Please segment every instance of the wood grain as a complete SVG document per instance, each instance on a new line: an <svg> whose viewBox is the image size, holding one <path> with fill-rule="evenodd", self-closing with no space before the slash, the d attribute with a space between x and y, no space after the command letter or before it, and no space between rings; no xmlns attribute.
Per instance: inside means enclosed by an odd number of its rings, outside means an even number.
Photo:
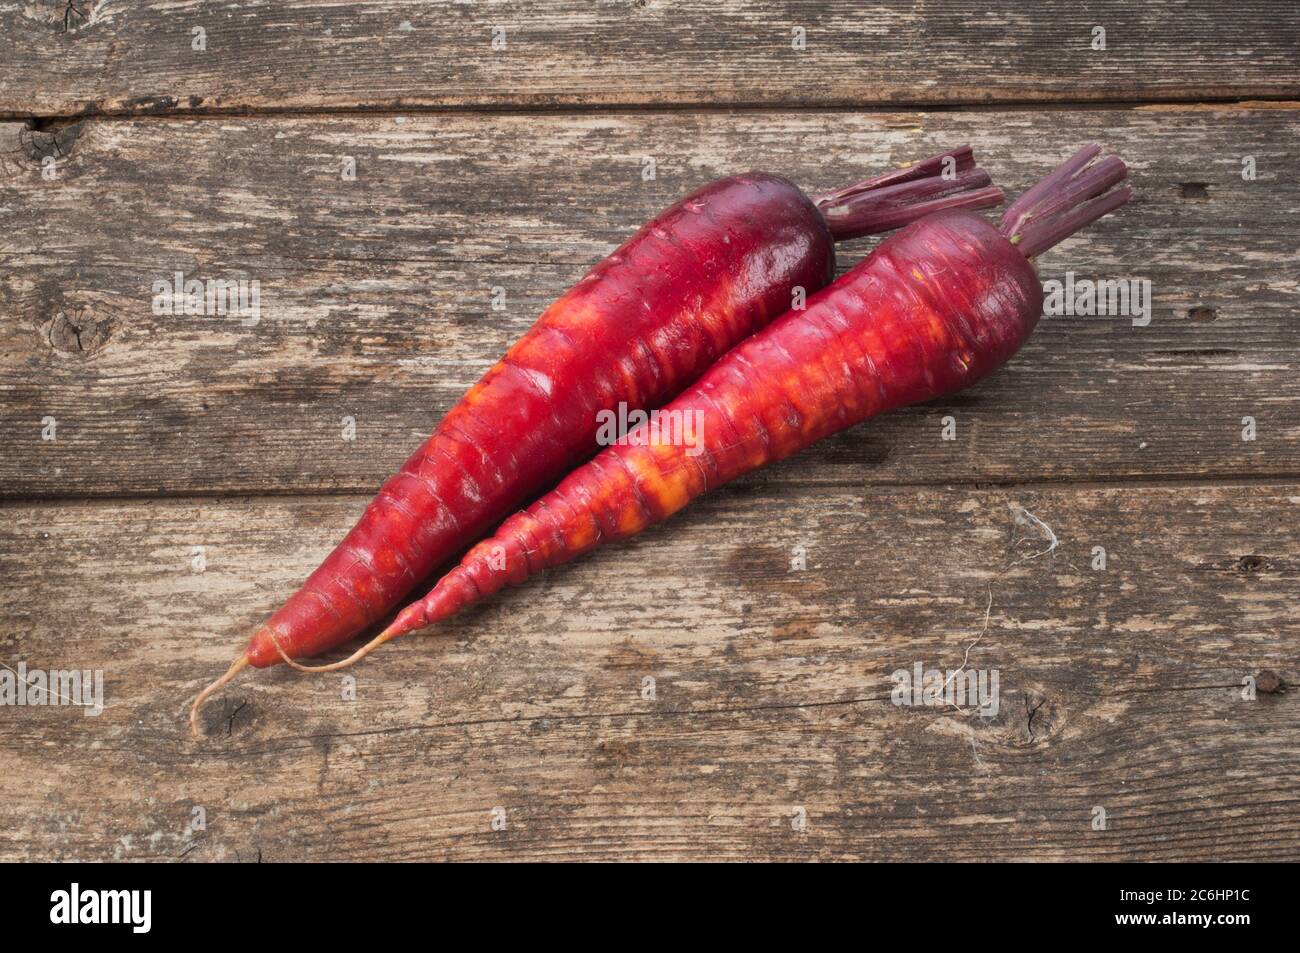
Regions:
<svg viewBox="0 0 1300 953"><path fill-rule="evenodd" d="M1294 262L1300 258L1300 7L1270 3L883 3L769 0L501 3L34 0L0 9L0 664L104 671L105 712L0 705L0 860L857 859L1300 860L1300 614L1300 339ZM530 583L351 669L357 697L345 700L343 675L248 672L205 710L200 741L183 726L188 702L344 534L377 486L544 306L656 211L711 178L756 167L787 175L812 193L965 141L1013 195L1086 140L1099 140L1130 161L1136 203L1041 259L1043 277L1151 279L1153 319L1048 318L1012 365L971 392L876 420L705 498L665 525ZM915 665L999 671L998 714L891 704L891 672ZM175 274L260 282L259 321L152 311L152 284ZM846 245L842 268L871 245Z"/></svg>
<svg viewBox="0 0 1300 953"><path fill-rule="evenodd" d="M813 192L968 140L1008 193L1017 194L1081 141L1102 140L1130 161L1135 204L1041 258L1042 275L1151 280L1154 316L1145 328L1123 318L1048 318L1013 364L973 391L861 426L751 480L833 485L1233 477L1275 478L1300 475L1300 343L1293 262L1300 253L1300 173L1291 144L1300 132L1297 109L1162 107L1036 113L662 113L112 121L34 132L9 123L0 168L7 189L0 205L0 433L0 493L11 497L372 491L551 300L656 211L709 179L753 167L781 172ZM188 277L258 280L263 314L254 327L229 317L153 314L151 284L180 270ZM1243 182L1242 156L1255 156L1259 178ZM844 267L871 245L854 241L840 255ZM957 419L957 440L939 439L945 415ZM356 159L356 181L340 176L345 156ZM656 179L642 181L644 156L656 159ZM1241 439L1246 416L1257 421L1257 440ZM344 417L356 421L356 441L342 440ZM55 440L42 439L47 416L57 421ZM490 306L494 286L505 291L503 310ZM40 175L46 156L54 163L54 179Z"/></svg>
<svg viewBox="0 0 1300 953"><path fill-rule="evenodd" d="M206 738L192 741L182 722L188 698L226 664L245 634L318 562L364 505L362 497L6 504L0 515L0 658L10 666L104 669L107 708L95 719L68 708L0 708L0 857L7 859L830 859L1294 859L1300 855L1300 758L1295 690L1241 697L1242 679L1270 670L1297 684L1300 484L1191 486L973 490L726 487L639 539L556 571L443 626L435 636L396 643L355 669L356 701L341 700L341 675L306 677L280 668L243 677L205 712ZM916 663L947 670L1000 670L998 715L890 704L890 672ZM186 834L194 807L205 808L206 832ZM193 546L205 547L206 571L192 571ZM505 808L507 829L493 832L490 811ZM1108 829L1092 830L1094 807L1106 809ZM1094 546L1107 549L1107 569L1093 570ZM807 569L791 571L793 549L803 547ZM1060 544L1026 520L1024 511L1043 520ZM790 818L802 806L808 829L793 831Z"/></svg>
<svg viewBox="0 0 1300 953"><path fill-rule="evenodd" d="M467 106L648 105L879 105L1074 100L1181 100L1232 97L1294 96L1300 87L1300 9L1268 0L1134 4L1117 0L1043 0L1027 8L1022 3L946 0L920 5L904 0L867 5L819 0L640 0L483 3L367 2L285 4L271 0L165 3L155 0L33 0L0 8L0 112L19 115ZM1105 29L1105 50L1092 48L1097 27ZM805 31L805 49L795 50L795 28Z"/></svg>

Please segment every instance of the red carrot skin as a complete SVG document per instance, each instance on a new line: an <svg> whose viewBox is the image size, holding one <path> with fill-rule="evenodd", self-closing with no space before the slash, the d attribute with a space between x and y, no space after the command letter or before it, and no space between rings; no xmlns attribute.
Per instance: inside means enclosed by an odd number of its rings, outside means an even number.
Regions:
<svg viewBox="0 0 1300 953"><path fill-rule="evenodd" d="M1128 189L1102 194L1125 176L1124 164L1115 158L1087 166L1099 149L1090 145L1065 164L1062 173L1009 209L1003 232L964 210L941 212L922 219L880 244L864 261L808 301L806 310L791 312L731 350L663 411L702 415L702 452L666 443L612 446L566 477L556 489L505 522L491 538L480 543L421 600L404 609L389 628L347 660L323 669L344 667L386 641L446 617L502 588L587 552L604 542L627 538L672 515L700 494L873 416L904 405L948 395L972 385L1006 362L1034 329L1042 309L1042 288L1026 253L1035 254L1128 200Z"/></svg>
<svg viewBox="0 0 1300 953"><path fill-rule="evenodd" d="M834 273L834 240L891 229L939 208L986 207L1002 200L965 147L812 200L783 178L754 171L707 185L657 216L546 310L537 322L446 416L433 434L383 487L352 530L291 599L255 632L244 654L194 701L190 725L203 701L248 665L259 667L319 653L359 634L390 611L435 569L480 538L510 510L596 451L597 413L624 403L631 409L658 407L700 376L721 354L789 309L792 289L821 290Z"/></svg>
<svg viewBox="0 0 1300 953"><path fill-rule="evenodd" d="M733 344L789 308L791 286L822 288L831 278L834 260L832 240L815 207L791 183L758 172L713 183L669 209L604 260L542 314L539 320L445 417L433 435L384 486L356 526L296 595L254 636L247 651L252 665L262 667L280 661L271 633L290 657L314 655L350 638L382 616L432 570L482 535L519 501L568 470L594 444L596 411L624 402L633 407L654 406L681 390Z"/></svg>

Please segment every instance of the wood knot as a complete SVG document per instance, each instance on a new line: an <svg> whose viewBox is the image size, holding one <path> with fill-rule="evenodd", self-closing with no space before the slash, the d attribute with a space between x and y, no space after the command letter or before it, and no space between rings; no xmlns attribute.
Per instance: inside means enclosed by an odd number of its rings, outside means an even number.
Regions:
<svg viewBox="0 0 1300 953"><path fill-rule="evenodd" d="M1263 670L1256 675L1255 682L1256 692L1267 694L1275 694L1283 692L1286 687L1285 683L1279 675L1274 670Z"/></svg>
<svg viewBox="0 0 1300 953"><path fill-rule="evenodd" d="M1261 556L1252 554L1240 557L1237 561L1237 567L1241 572L1250 573L1257 572L1267 567L1267 560Z"/></svg>
<svg viewBox="0 0 1300 953"><path fill-rule="evenodd" d="M21 149L26 158L34 162L39 162L48 157L59 159L69 156L82 132L85 124L80 121L62 124L49 121L33 121L24 129L20 131L19 138Z"/></svg>
<svg viewBox="0 0 1300 953"><path fill-rule="evenodd" d="M1050 741L1060 728L1061 716L1056 706L1046 694L1031 688L1024 692L1023 703L1022 739L1029 745L1043 744Z"/></svg>
<svg viewBox="0 0 1300 953"><path fill-rule="evenodd" d="M1205 306L1199 306L1188 309L1187 315L1191 320L1203 322L1209 322L1217 319L1217 309Z"/></svg>
<svg viewBox="0 0 1300 953"><path fill-rule="evenodd" d="M67 34L76 33L94 23L97 18L99 4L98 0L65 0L64 7L62 12L59 32Z"/></svg>
<svg viewBox="0 0 1300 953"><path fill-rule="evenodd" d="M1208 198L1208 183L1200 182L1186 182L1178 184L1181 197L1185 199L1204 199Z"/></svg>
<svg viewBox="0 0 1300 953"><path fill-rule="evenodd" d="M97 313L89 308L74 309L66 308L57 312L42 328L43 338L53 350L85 357L104 347L113 332L113 322L110 317Z"/></svg>

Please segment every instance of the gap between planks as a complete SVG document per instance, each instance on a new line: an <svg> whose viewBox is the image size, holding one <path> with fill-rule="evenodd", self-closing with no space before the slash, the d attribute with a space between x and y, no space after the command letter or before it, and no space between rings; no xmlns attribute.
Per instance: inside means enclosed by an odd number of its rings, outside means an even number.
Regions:
<svg viewBox="0 0 1300 953"><path fill-rule="evenodd" d="M856 482L831 479L815 483L771 481L758 483L765 489L780 490L784 486L797 487L800 492L808 490L918 491L945 490L983 492L1068 490L1073 491L1168 489L1205 487L1214 489L1253 488L1285 488L1300 481L1300 473L1284 472L1271 474L1237 475L1157 476L1141 478L1120 477L1103 481L1065 478L1018 481L1003 480L951 481ZM363 491L321 489L317 491L295 488L281 493L265 491L250 493L176 491L164 490L150 495L105 493L92 495L0 497L0 509L75 505L104 506L161 501L176 503L222 501L254 502L261 500L282 501L332 499L372 499L373 495ZM725 492L731 487L739 489L751 484L735 482L709 490L710 495Z"/></svg>
<svg viewBox="0 0 1300 953"><path fill-rule="evenodd" d="M1109 99L1014 100L967 103L946 101L897 103L885 101L862 103L830 101L804 104L775 104L767 102L653 103L540 104L536 106L477 104L414 105L408 106L237 107L190 110L173 109L150 111L111 110L44 114L0 110L0 121L63 125L84 121L184 121L212 119L248 118L252 119L353 118L452 114L459 115L521 116L543 114L556 116L632 112L640 114L731 113L777 114L795 112L816 112L888 115L922 113L1040 112L1113 110L1128 111L1254 109L1300 109L1300 100L1288 93L1276 96L1163 98L1151 100Z"/></svg>

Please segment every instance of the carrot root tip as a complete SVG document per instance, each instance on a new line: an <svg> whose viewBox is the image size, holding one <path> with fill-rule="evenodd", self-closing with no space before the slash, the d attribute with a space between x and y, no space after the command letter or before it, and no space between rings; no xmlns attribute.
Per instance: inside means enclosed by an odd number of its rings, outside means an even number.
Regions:
<svg viewBox="0 0 1300 953"><path fill-rule="evenodd" d="M241 655L232 664L226 673L211 683L198 694L191 707L188 720L191 733L196 737L200 736L197 719L198 712L209 697L233 680L249 663L248 655Z"/></svg>

